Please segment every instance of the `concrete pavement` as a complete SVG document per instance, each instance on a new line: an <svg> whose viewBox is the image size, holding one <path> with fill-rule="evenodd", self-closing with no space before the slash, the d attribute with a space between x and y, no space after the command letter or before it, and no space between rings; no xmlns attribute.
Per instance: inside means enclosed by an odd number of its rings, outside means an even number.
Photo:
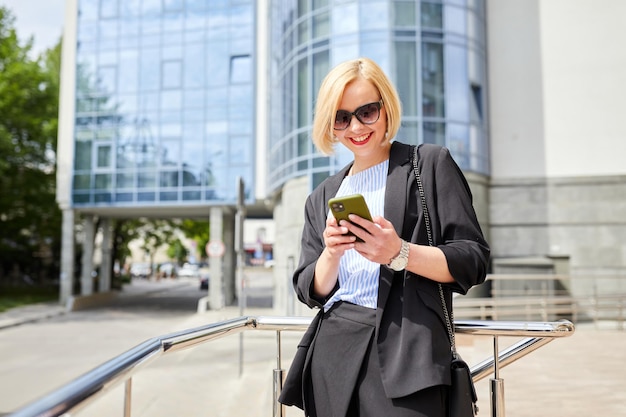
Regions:
<svg viewBox="0 0 626 417"><path fill-rule="evenodd" d="M115 306L68 313L53 304L42 304L0 314L0 323L11 323L0 330L0 414L9 412L72 380L99 365L152 337L240 316L238 306L199 314L191 307L189 311L172 309L144 311ZM256 330L207 342L196 347L165 355L140 370L133 378L132 415L136 417L187 416L267 416L272 414L272 371L276 366L276 333ZM506 413L507 417L538 416L626 416L626 377L620 369L626 361L626 332L608 329L598 330L589 325L579 324L573 336L556 340L501 371L505 384ZM119 295L133 301L138 295L160 301L175 297L193 295L197 288L174 281L138 282ZM121 385L77 414L83 416L114 416L123 414L123 386ZM491 355L492 339L460 335L458 342L460 352L471 365ZM283 353L282 367L287 369L301 333L284 332L282 337ZM477 382L480 416L490 416L488 379ZM277 315L272 308L256 308L243 311L246 316ZM298 409L287 408L287 416L302 416ZM514 341L503 338L500 342L501 349ZM243 366L240 368L240 346L243 346Z"/></svg>

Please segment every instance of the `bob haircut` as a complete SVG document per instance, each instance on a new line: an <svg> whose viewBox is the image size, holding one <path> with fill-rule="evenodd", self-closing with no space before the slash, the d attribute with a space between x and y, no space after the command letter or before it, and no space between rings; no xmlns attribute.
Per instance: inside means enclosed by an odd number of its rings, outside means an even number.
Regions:
<svg viewBox="0 0 626 417"><path fill-rule="evenodd" d="M338 141L333 130L334 120L346 86L353 81L359 78L369 81L376 87L380 94L385 110L387 126L387 139L392 141L400 127L401 119L401 103L396 89L380 67L375 62L368 58L361 57L356 59L340 63L329 72L323 80L319 90L316 104L312 132L313 142L319 151L326 155L334 154L334 146Z"/></svg>

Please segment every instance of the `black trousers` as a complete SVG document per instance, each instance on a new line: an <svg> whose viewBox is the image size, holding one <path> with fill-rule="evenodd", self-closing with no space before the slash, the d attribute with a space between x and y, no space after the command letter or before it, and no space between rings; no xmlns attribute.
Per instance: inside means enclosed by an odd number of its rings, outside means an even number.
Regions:
<svg viewBox="0 0 626 417"><path fill-rule="evenodd" d="M311 397L306 400L308 416L317 417L446 417L447 386L432 387L401 398L388 399L384 391L375 340L375 331L376 311L345 302L339 302L325 313L312 349L310 368Z"/></svg>

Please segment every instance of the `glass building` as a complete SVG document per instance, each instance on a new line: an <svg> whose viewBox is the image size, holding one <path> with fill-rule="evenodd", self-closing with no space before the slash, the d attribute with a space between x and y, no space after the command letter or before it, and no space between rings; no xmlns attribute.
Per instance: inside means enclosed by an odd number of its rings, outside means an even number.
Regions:
<svg viewBox="0 0 626 417"><path fill-rule="evenodd" d="M484 4L481 0L418 1L386 0L335 1L331 0L293 0L272 2L271 71L273 113L269 159L269 180L271 190L279 189L288 179L309 175L312 187L350 161L350 156L338 148L338 153L329 158L315 152L310 136L315 98L321 81L330 68L345 60L365 56L373 58L394 81L403 104L403 123L396 139L406 143L434 143L447 146L462 169L486 175L489 171L487 125L485 114L486 57Z"/></svg>
<svg viewBox="0 0 626 417"><path fill-rule="evenodd" d="M142 0L78 0L76 67L75 154L73 170L72 201L74 207L142 205L231 204L236 201L235 182L240 175L248 187L254 187L255 121L254 103L255 93L254 76L255 2L251 0L226 1Z"/></svg>

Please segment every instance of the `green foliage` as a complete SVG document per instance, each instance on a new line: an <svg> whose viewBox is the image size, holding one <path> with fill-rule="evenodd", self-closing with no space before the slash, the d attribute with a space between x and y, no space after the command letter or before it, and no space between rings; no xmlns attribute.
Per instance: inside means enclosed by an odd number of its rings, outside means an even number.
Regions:
<svg viewBox="0 0 626 417"><path fill-rule="evenodd" d="M170 244L167 250L167 254L169 258L175 260L178 265L183 264L186 259L187 255L187 250L180 239L176 238L173 243Z"/></svg>
<svg viewBox="0 0 626 417"><path fill-rule="evenodd" d="M56 174L55 169L55 156L57 133L60 62L60 44L35 59L30 58L31 41L21 46L14 27L14 18L6 8L0 6L0 191L0 281L11 271L28 272L35 281L58 276L58 266L54 263L59 259L61 214L55 201Z"/></svg>
<svg viewBox="0 0 626 417"><path fill-rule="evenodd" d="M20 287L18 288L0 288L0 312L2 312L13 308L35 303L44 302L50 302L58 300L58 288L54 287Z"/></svg>
<svg viewBox="0 0 626 417"><path fill-rule="evenodd" d="M113 259L118 261L120 265L124 265L126 260L131 254L128 244L134 240L139 240L143 242L142 248L148 256L152 259L159 248L164 247L169 247L181 243L176 235L177 225L175 221L169 220L138 218L140 219L121 219L116 221L114 226L113 249Z"/></svg>
<svg viewBox="0 0 626 417"><path fill-rule="evenodd" d="M183 232L185 236L192 239L196 242L198 249L199 254L201 258L206 256L205 249L204 249L210 238L210 221L187 220L183 220L178 227Z"/></svg>

